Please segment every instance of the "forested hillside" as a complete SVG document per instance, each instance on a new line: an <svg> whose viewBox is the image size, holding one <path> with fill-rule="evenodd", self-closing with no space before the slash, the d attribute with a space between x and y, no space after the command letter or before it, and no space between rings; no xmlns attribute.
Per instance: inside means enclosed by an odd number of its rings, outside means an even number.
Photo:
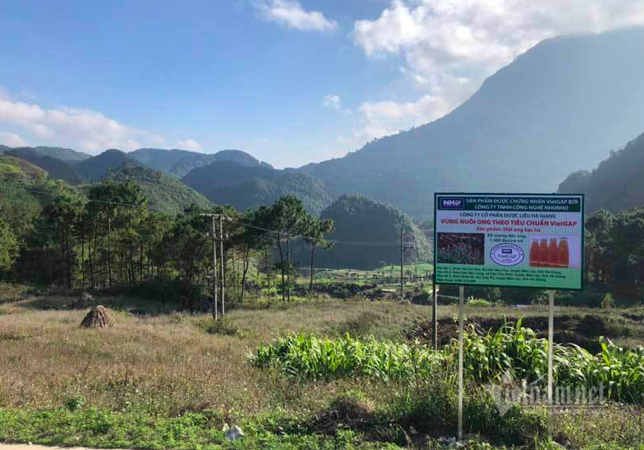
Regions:
<svg viewBox="0 0 644 450"><path fill-rule="evenodd" d="M263 205L271 204L281 197L289 194L294 195L302 200L306 209L312 214L319 215L324 207L330 204L332 199L328 194L324 185L321 181L310 175L285 171L281 171L265 166L248 166L229 161L220 161L191 171L182 181L216 204L228 204L240 211L245 211Z"/></svg>
<svg viewBox="0 0 644 450"><path fill-rule="evenodd" d="M578 171L571 174L559 186L558 193L586 193L586 210L591 213L600 209L604 209L614 212L626 210L630 208L644 206L644 133L636 139L627 144L622 150L611 152L609 158L603 161L593 171Z"/></svg>
<svg viewBox="0 0 644 450"><path fill-rule="evenodd" d="M50 155L46 152L39 151L34 148L25 147L8 150L4 154L28 161L46 171L52 178L64 180L68 182L77 183L82 180L82 176L74 170L71 164L65 161Z"/></svg>
<svg viewBox="0 0 644 450"><path fill-rule="evenodd" d="M565 176L575 169L593 166L603 159L606 149L617 148L642 131L644 112L644 62L632 55L644 54L644 27L596 34L561 37L544 41L486 80L478 92L450 114L429 124L374 141L345 157L307 166L300 169L321 179L334 197L346 193L358 193L396 206L418 218L430 217L432 208L432 194L436 191L533 192L553 191Z"/></svg>
<svg viewBox="0 0 644 450"><path fill-rule="evenodd" d="M43 146L31 147L9 147L4 145L0 145L0 153L20 149L31 149L41 156L47 156L72 164L80 162L91 157L91 155L71 149L67 148Z"/></svg>
<svg viewBox="0 0 644 450"><path fill-rule="evenodd" d="M144 167L122 166L111 171L106 177L106 179L123 182L132 181L138 185L148 200L150 208L155 211L160 211L165 213L174 215L182 213L188 206L195 205L202 208L210 207L211 203L203 196L178 180L159 171Z"/></svg>
<svg viewBox="0 0 644 450"><path fill-rule="evenodd" d="M244 166L252 167L261 166L267 168L272 168L268 163L261 162L249 154L239 150L225 150L212 154L208 154L176 149L169 150L159 149L140 149L128 154L128 156L136 160L141 164L181 178L185 176L194 169L206 166L217 161L226 161L235 162Z"/></svg>
<svg viewBox="0 0 644 450"><path fill-rule="evenodd" d="M128 156L136 160L141 164L156 170L169 173L172 167L181 159L193 153L187 150L173 149L168 150L151 148L142 148L129 153Z"/></svg>
<svg viewBox="0 0 644 450"><path fill-rule="evenodd" d="M98 155L85 160L75 166L75 170L86 179L90 181L98 181L104 178L108 175L109 171L124 166L132 167L140 164L124 152L114 149L110 149Z"/></svg>
<svg viewBox="0 0 644 450"><path fill-rule="evenodd" d="M50 179L44 170L24 160L12 157L0 155L0 221L8 225L12 233L20 240L32 229L34 221L41 213L44 205L54 197L76 194L76 190L65 183Z"/></svg>
<svg viewBox="0 0 644 450"><path fill-rule="evenodd" d="M337 242L331 249L319 255L317 261L318 267L333 268L347 267L365 269L373 269L383 265L400 263L400 234L402 228L405 260L409 263L430 261L431 257L430 245L422 232L414 222L397 208L376 202L365 197L353 195L343 195L321 213L321 219L331 219L335 226L335 231L328 235L328 240ZM300 258L305 261L304 256Z"/></svg>

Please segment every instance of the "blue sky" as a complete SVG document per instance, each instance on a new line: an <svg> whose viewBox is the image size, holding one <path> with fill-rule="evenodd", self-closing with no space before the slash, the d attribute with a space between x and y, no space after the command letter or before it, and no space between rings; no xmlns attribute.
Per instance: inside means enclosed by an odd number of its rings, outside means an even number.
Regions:
<svg viewBox="0 0 644 450"><path fill-rule="evenodd" d="M279 167L295 166L339 156L361 147L368 140L434 120L453 109L479 87L484 78L542 39L564 33L597 31L644 23L644 6L630 0L566 0L566 12L558 0L542 0L537 7L529 0L213 0L160 1L142 0L81 1L0 0L0 142L9 145L62 145L95 154L111 146L129 151L139 147L184 148L210 153L229 148L239 148Z"/></svg>

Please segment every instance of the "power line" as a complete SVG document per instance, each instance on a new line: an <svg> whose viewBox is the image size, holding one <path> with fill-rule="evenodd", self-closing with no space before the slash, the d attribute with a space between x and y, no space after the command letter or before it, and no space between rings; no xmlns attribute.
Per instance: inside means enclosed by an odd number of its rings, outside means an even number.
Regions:
<svg viewBox="0 0 644 450"><path fill-rule="evenodd" d="M399 247L399 242L370 242L354 241L326 240L317 238L303 234L297 234L291 235L282 231L269 229L248 223L242 219L237 219L243 226L261 231L286 236L293 239L302 238L327 242L337 245L363 246L368 247ZM140 205L116 202L108 201L104 200L90 199L89 202L136 208L146 208L153 211L164 213L164 211L157 208L154 208L149 205ZM55 197L61 196L50 192L44 191L25 186L20 189L13 186L7 186L2 189L12 189L16 191L25 190L33 193Z"/></svg>

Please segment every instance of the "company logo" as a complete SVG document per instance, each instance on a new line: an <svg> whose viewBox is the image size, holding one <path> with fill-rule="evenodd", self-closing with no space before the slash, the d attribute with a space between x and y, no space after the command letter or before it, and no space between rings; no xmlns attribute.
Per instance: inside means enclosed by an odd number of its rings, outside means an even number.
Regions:
<svg viewBox="0 0 644 450"><path fill-rule="evenodd" d="M492 248L490 255L491 259L497 264L503 266L515 266L521 263L525 257L525 253L521 247L513 244L501 244Z"/></svg>
<svg viewBox="0 0 644 450"><path fill-rule="evenodd" d="M464 205L465 203L463 198L441 198L440 205L440 209L452 209L457 210L464 209Z"/></svg>

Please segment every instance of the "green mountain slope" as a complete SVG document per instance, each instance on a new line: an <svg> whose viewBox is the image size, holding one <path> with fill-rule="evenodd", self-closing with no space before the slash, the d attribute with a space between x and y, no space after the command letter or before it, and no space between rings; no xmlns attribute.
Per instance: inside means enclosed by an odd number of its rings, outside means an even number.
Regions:
<svg viewBox="0 0 644 450"><path fill-rule="evenodd" d="M586 207L588 214L601 209L606 209L614 212L626 210L631 208L644 206L644 133L636 139L627 144L624 148L616 152L611 152L610 157L602 162L592 171L578 171L571 174L559 186L558 193L586 193Z"/></svg>
<svg viewBox="0 0 644 450"><path fill-rule="evenodd" d="M203 167L217 161L226 161L235 162L248 167L262 166L268 168L272 168L271 166L258 160L249 154L239 150L225 150L212 154L208 154L176 149L168 150L147 148L149 149L139 149L127 155L141 164L181 178L185 176L194 169Z"/></svg>
<svg viewBox="0 0 644 450"><path fill-rule="evenodd" d="M208 199L217 204L228 204L241 211L273 203L282 196L289 194L295 195L302 200L308 212L317 216L332 200L321 181L307 174L282 171L263 166L246 166L235 162L221 161L191 171L182 181L197 191L205 195Z"/></svg>
<svg viewBox="0 0 644 450"><path fill-rule="evenodd" d="M335 232L328 235L327 239L339 241L331 250L317 252L316 265L320 267L339 268L374 269L383 264L398 264L400 260L400 233L402 228L404 232L404 241L406 248L405 259L408 263L431 260L430 246L424 235L411 218L396 208L356 195L344 195L322 212L321 218L334 220ZM298 260L306 261L306 255L298 254ZM354 245L344 244L342 241L362 243Z"/></svg>
<svg viewBox="0 0 644 450"><path fill-rule="evenodd" d="M13 150L30 149L32 150L41 156L46 156L66 162L72 165L86 159L91 158L91 155L81 152L66 148L42 146L32 147L18 147L14 148L3 145L0 145L0 153L1 153Z"/></svg>
<svg viewBox="0 0 644 450"><path fill-rule="evenodd" d="M170 214L177 214L183 212L185 208L193 204L203 207L211 206L210 202L200 194L173 177L167 175L161 172L147 167L135 166L121 166L109 172L105 178L117 181L132 181L139 185L149 201L149 204L152 209L164 212Z"/></svg>
<svg viewBox="0 0 644 450"><path fill-rule="evenodd" d="M246 167L260 167L272 170L272 166L258 160L249 154L239 150L224 150L213 154L204 154L194 153L183 158L176 163L170 170L171 173L179 177L183 177L189 174L192 170L206 166L215 162L233 162Z"/></svg>
<svg viewBox="0 0 644 450"><path fill-rule="evenodd" d="M139 163L124 152L114 149L110 149L98 155L85 160L81 162L74 167L77 172L84 178L91 181L98 181L106 177L110 171L123 166L132 167L139 166Z"/></svg>
<svg viewBox="0 0 644 450"><path fill-rule="evenodd" d="M34 220L40 213L42 207L58 195L62 193L77 193L76 190L62 181L57 181L49 178L47 172L25 160L8 156L0 155L0 216L8 223L14 234L20 238L25 235L32 229Z"/></svg>
<svg viewBox="0 0 644 450"><path fill-rule="evenodd" d="M343 157L299 169L320 178L333 195L359 193L397 206L419 218L429 217L432 212L433 193L437 191L530 192L551 192L570 171L599 163L606 149L619 147L641 131L644 112L644 60L634 56L644 54L644 27L598 34L571 36L545 40L486 80L478 92L450 114L429 124L369 143L360 150Z"/></svg>
<svg viewBox="0 0 644 450"><path fill-rule="evenodd" d="M81 181L82 177L76 172L70 164L65 161L41 152L34 148L25 147L12 149L5 152L6 155L26 160L48 172L49 176L55 179L59 179L74 183Z"/></svg>
<svg viewBox="0 0 644 450"><path fill-rule="evenodd" d="M194 153L190 151L177 149L170 149L170 150L150 148L142 148L129 153L128 156L134 159L143 165L166 173L170 173L170 169L181 159Z"/></svg>

